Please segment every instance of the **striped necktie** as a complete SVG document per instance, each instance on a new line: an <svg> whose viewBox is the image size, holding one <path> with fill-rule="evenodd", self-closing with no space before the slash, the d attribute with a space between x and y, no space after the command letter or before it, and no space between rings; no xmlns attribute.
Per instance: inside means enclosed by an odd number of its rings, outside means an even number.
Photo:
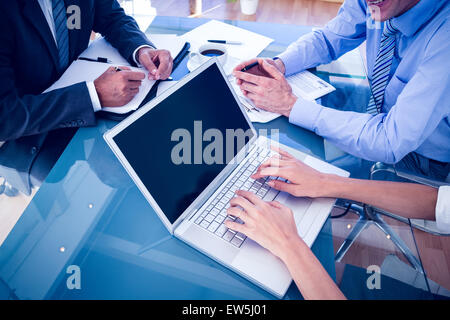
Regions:
<svg viewBox="0 0 450 320"><path fill-rule="evenodd" d="M387 20L385 23L381 41L379 50L375 61L375 65L373 71L371 89L372 93L367 109L367 113L375 115L381 112L381 108L383 104L385 89L388 82L395 48L396 40L395 36L398 30L392 26L391 20Z"/></svg>
<svg viewBox="0 0 450 320"><path fill-rule="evenodd" d="M68 66L69 60L69 43L67 23L66 9L65 7L64 0L52 0L53 6L52 10L53 14L53 18L55 23L55 36L58 48L59 58L59 71L64 70Z"/></svg>

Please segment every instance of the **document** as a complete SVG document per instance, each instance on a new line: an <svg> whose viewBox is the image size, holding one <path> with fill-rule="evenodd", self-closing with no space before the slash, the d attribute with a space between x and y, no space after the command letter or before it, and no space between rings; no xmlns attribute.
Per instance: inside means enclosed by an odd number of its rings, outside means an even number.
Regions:
<svg viewBox="0 0 450 320"><path fill-rule="evenodd" d="M365 79L367 73L365 64L360 51L360 47L353 50L344 54L338 59L334 61L329 64L317 66L317 71L328 73L339 76L340 75L345 75L347 78L349 75L352 77Z"/></svg>
<svg viewBox="0 0 450 320"><path fill-rule="evenodd" d="M207 43L208 40L222 40L237 41L243 43L240 45L225 45L229 55L240 60L247 60L257 56L274 40L272 39L250 31L225 23L216 20L212 20L180 36L185 41L190 42L191 46L191 51L197 51L200 46Z"/></svg>
<svg viewBox="0 0 450 320"><path fill-rule="evenodd" d="M96 59L99 57L103 57L108 59L112 63L117 65L128 66L130 65L126 59L122 57L118 50L114 47L102 37L93 41L83 53L81 53L79 57L89 58L92 59Z"/></svg>
<svg viewBox="0 0 450 320"><path fill-rule="evenodd" d="M182 50L186 42L185 40L178 36L174 34L152 34L147 36L149 37L149 38L156 47L156 48L160 49L164 49L168 50L171 54L172 58L175 59Z"/></svg>
<svg viewBox="0 0 450 320"><path fill-rule="evenodd" d="M178 82L179 81L161 81L158 86L156 96L158 96L162 93L167 90Z"/></svg>
<svg viewBox="0 0 450 320"><path fill-rule="evenodd" d="M79 60L75 60L57 82L55 82L51 87L44 91L44 93L57 89L69 86L77 83L93 81L106 71L110 67L119 66L121 65ZM102 108L102 110L121 114L136 110L144 99L154 84L156 82L148 79L148 71L142 68L138 68L130 67L131 70L145 73L145 77L139 89L139 93L127 104L121 107L111 108Z"/></svg>
<svg viewBox="0 0 450 320"><path fill-rule="evenodd" d="M336 90L333 86L310 72L305 70L305 71L292 75L286 78L287 82L291 85L293 93L298 97L302 97L306 100L313 101L335 90Z"/></svg>
<svg viewBox="0 0 450 320"><path fill-rule="evenodd" d="M93 41L89 46L80 56L85 58L96 59L99 57L104 57L108 59L111 63L124 66L129 66L129 62L124 58L121 55L118 50L103 38L100 38ZM171 54L172 58L174 58L180 53L184 46L185 41L179 37L173 34L153 34L148 36L150 40L154 44L156 48L167 49Z"/></svg>
<svg viewBox="0 0 450 320"><path fill-rule="evenodd" d="M308 71L304 71L287 77L287 81L291 85L294 95L304 98L306 100L313 101L335 90L333 86ZM242 92L236 82L234 76L233 78L229 77L230 82L235 92L246 111L251 121L254 122L266 123L275 119L282 115L275 113L263 110L255 106L252 101L242 94Z"/></svg>

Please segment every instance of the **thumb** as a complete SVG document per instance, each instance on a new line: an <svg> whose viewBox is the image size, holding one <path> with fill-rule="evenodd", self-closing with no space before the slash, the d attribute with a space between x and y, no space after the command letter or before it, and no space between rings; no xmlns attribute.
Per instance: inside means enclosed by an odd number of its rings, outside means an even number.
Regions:
<svg viewBox="0 0 450 320"><path fill-rule="evenodd" d="M269 182L268 181L268 185L273 188L277 190L286 192L291 194L294 195L295 189L295 185L290 183L288 183L278 180L273 180Z"/></svg>
<svg viewBox="0 0 450 320"><path fill-rule="evenodd" d="M278 69L269 63L264 59L262 59L262 66L265 71L275 79L280 80L283 76Z"/></svg>

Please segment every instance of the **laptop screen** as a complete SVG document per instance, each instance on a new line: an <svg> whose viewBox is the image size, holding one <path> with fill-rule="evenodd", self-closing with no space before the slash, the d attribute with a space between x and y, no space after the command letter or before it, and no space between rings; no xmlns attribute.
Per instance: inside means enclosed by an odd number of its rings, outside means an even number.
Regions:
<svg viewBox="0 0 450 320"><path fill-rule="evenodd" d="M217 176L253 136L248 123L216 64L214 63L116 135L113 139L131 166L166 216L170 223L174 223L199 195Z"/></svg>

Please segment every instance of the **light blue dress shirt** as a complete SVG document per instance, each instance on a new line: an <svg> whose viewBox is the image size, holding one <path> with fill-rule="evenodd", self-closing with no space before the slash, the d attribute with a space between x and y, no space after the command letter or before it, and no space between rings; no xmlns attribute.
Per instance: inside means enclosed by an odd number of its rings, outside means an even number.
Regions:
<svg viewBox="0 0 450 320"><path fill-rule="evenodd" d="M368 114L336 110L299 98L289 117L290 122L313 131L329 140L346 152L368 160L389 163L396 163L409 153L413 151L428 158L444 162L450 162L450 0L421 0L418 4L400 16L393 18L393 25L400 31L397 35L395 52L390 74L391 78L386 88L382 112L374 116ZM346 0L339 11L338 15L324 27L300 38L279 56L285 64L287 76L305 69L328 63L360 45L363 41L367 39L367 63L370 82L383 29L383 23L376 23L371 19L365 0Z"/></svg>

